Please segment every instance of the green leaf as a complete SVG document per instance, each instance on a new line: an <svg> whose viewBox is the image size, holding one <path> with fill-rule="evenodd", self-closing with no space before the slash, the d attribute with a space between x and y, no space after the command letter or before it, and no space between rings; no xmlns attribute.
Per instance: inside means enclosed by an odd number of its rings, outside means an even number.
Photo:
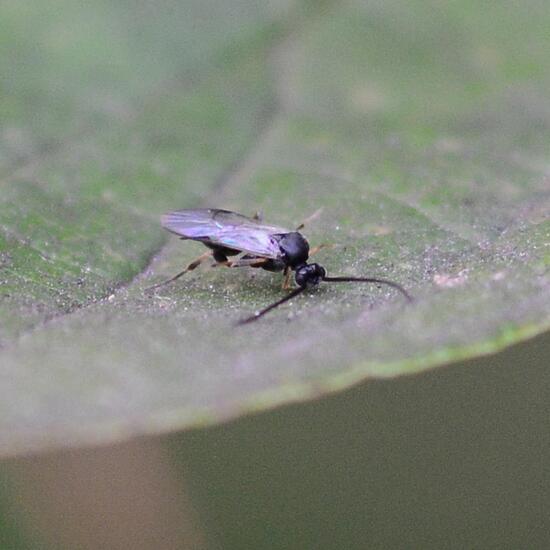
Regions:
<svg viewBox="0 0 550 550"><path fill-rule="evenodd" d="M50 4L6 2L2 5L0 58L5 79L1 90L0 303L1 338L0 441L3 453L108 440L218 422L248 412L341 389L362 379L413 373L465 357L492 352L547 329L550 324L550 219L549 149L550 13L538 2L493 4L421 2L269 4L252 0L141 4L99 2L89 5L58 1ZM332 274L386 277L404 285L417 299L410 306L389 287L357 284L324 284L250 325L236 328L235 321L281 297L281 276L258 270L198 269L149 297L143 289L172 275L205 250L199 244L170 239L159 228L158 215L165 210L198 206L224 207L251 214L260 209L269 223L292 227L321 207L324 212L304 230L312 244L335 243L315 256Z"/></svg>

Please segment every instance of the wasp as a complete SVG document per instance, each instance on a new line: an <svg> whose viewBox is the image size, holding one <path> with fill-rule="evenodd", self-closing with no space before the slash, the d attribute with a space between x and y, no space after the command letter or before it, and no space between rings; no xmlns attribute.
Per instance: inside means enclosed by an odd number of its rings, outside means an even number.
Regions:
<svg viewBox="0 0 550 550"><path fill-rule="evenodd" d="M268 271L284 273L283 289L291 291L282 298L239 322L245 324L256 320L275 308L299 295L308 288L317 286L322 282L332 283L353 282L384 284L396 289L410 302L413 298L402 286L395 282L380 278L368 277L328 276L325 268L317 263L308 263L309 258L326 245L321 245L311 249L307 240L300 232L305 224L301 224L294 230L264 224L260 221L259 216L249 217L228 210L209 208L176 210L163 215L160 222L164 228L184 240L193 240L203 243L209 250L189 264L185 269L168 280L148 288L149 291L171 283L213 257L216 266L261 268ZM290 281L293 272L297 287L291 290Z"/></svg>

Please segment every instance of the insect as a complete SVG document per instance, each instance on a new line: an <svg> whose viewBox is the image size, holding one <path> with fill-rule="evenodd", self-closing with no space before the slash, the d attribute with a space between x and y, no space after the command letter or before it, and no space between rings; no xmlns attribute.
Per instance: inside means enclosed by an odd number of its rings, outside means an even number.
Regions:
<svg viewBox="0 0 550 550"><path fill-rule="evenodd" d="M195 269L206 260L213 258L216 266L261 268L268 271L284 273L283 289L290 290L290 279L293 271L297 287L282 298L242 320L238 324L245 324L256 320L275 308L304 292L307 288L316 286L321 282L335 283L346 282L362 282L388 285L402 293L408 301L412 301L410 294L399 284L389 280L371 277L330 277L323 266L316 263L308 263L309 257L325 246L323 245L310 249L309 243L299 231L305 224L301 224L294 231L261 223L257 216L252 218L228 210L204 208L173 211L162 216L162 224L165 229L185 240L192 240L202 242L209 250L188 265L185 269L168 280L148 288L148 291L161 287L178 279L186 273Z"/></svg>

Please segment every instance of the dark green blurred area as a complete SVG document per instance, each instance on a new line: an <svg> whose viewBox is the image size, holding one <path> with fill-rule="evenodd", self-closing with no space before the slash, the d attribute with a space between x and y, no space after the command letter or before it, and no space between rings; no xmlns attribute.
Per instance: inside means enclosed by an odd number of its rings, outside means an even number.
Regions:
<svg viewBox="0 0 550 550"><path fill-rule="evenodd" d="M295 405L203 431L195 431L157 440L158 445L167 445L203 529L209 548L253 549L319 548L546 548L550 542L548 510L550 503L548 404L550 400L550 335L546 334L499 354L397 380L372 382L320 401ZM17 482L3 478L10 495L2 504L4 548L43 548L42 543L26 544L17 529L26 511L18 507L17 491L26 480L16 476ZM8 472L18 474L17 464L10 463Z"/></svg>
<svg viewBox="0 0 550 550"><path fill-rule="evenodd" d="M291 407L205 432L188 434L175 442L175 453L192 474L193 492L208 519L208 529L229 548L546 548L550 543L548 510L550 503L548 404L550 400L550 334L495 356L484 358L421 375L389 381L375 381L320 402Z"/></svg>

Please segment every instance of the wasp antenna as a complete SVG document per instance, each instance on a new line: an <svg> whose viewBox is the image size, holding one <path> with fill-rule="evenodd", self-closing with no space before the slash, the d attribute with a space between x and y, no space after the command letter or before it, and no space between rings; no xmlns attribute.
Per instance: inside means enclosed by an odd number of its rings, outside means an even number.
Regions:
<svg viewBox="0 0 550 550"><path fill-rule="evenodd" d="M385 279L365 277L331 277L325 276L322 281L331 282L363 282L379 284L384 284L389 286L399 291L404 295L408 302L414 302L413 298L402 286L397 283Z"/></svg>
<svg viewBox="0 0 550 550"><path fill-rule="evenodd" d="M304 287L299 287L288 294L279 300L273 303L261 310L255 313L249 317L244 319L237 322L238 326L250 323L258 319L273 309L288 301L302 293L306 288Z"/></svg>

